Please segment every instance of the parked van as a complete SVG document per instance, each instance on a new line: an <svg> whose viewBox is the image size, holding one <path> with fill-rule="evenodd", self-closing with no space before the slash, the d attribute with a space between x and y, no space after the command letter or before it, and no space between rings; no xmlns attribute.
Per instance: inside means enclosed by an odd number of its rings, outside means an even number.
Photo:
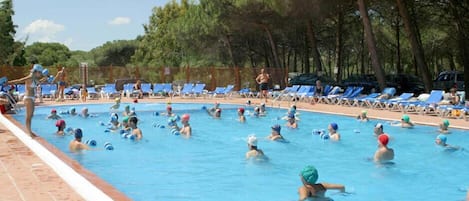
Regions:
<svg viewBox="0 0 469 201"><path fill-rule="evenodd" d="M444 71L439 74L437 78L433 81L433 88L436 89L449 91L448 90L453 87L457 88L458 91L464 90L464 76L463 72L451 71Z"/></svg>

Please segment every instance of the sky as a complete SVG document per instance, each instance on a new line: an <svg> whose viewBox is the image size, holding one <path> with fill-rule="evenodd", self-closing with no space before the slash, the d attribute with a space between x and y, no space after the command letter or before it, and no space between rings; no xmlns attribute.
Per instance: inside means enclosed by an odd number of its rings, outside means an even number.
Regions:
<svg viewBox="0 0 469 201"><path fill-rule="evenodd" d="M64 44L71 50L81 50L88 51L109 41L118 40L130 40L144 34L143 24L148 24L153 8L157 6L163 6L171 0L13 0L13 7L15 14L13 17L14 24L17 25L15 39L21 41L27 40L27 45L37 42L56 42Z"/></svg>

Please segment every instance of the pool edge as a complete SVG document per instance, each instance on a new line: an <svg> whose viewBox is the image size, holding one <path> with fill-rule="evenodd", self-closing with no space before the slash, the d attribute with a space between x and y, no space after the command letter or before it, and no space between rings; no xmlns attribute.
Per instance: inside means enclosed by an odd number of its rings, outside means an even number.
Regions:
<svg viewBox="0 0 469 201"><path fill-rule="evenodd" d="M12 116L0 114L0 122L17 138L27 147L33 152L44 162L64 181L79 195L85 200L98 200L102 201L111 200L132 200L108 183L106 182L96 175L82 166L76 161L67 156L66 154L56 148L40 137L31 138L22 128L21 124L11 117Z"/></svg>

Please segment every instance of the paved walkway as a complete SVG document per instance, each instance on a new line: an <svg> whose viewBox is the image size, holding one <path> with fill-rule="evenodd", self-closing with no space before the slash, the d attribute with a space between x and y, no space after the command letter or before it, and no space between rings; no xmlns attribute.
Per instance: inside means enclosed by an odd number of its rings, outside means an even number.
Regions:
<svg viewBox="0 0 469 201"><path fill-rule="evenodd" d="M84 200L67 184L46 164L40 159L17 138L0 123L0 201L13 201L18 200L31 201L54 200ZM312 105L308 103L297 103L298 109L304 109L312 111L337 113L345 115L356 116L364 108L349 107L320 104ZM193 103L195 102L211 104L217 101L222 102L240 104L245 104L248 99L241 98L229 99L218 98L214 99L205 99L201 98L193 99L187 99L175 98L171 100L168 98L163 99L151 98L138 100L141 102L188 102ZM368 116L371 118L381 118L393 120L401 119L402 113L383 110L372 110L368 109ZM420 123L424 123L432 125L436 125L443 120L439 117L418 115L414 114L409 114L413 122ZM469 122L461 119L451 119L451 127L456 127L465 129L469 129ZM292 103L286 102L268 102L266 106L277 107L283 107L287 108ZM81 104L80 102L74 101L59 102L47 101L42 105L71 104ZM112 102L112 100L91 100L86 103L93 103ZM251 98L252 104L259 104L261 100ZM132 102L132 100L127 98L123 98L123 102ZM104 192L113 191L108 189L103 189ZM108 185L104 188L113 188Z"/></svg>

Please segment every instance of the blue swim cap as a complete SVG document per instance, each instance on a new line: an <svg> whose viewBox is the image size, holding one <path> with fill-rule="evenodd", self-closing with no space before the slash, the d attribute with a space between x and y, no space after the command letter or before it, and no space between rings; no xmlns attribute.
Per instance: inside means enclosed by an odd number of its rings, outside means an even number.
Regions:
<svg viewBox="0 0 469 201"><path fill-rule="evenodd" d="M313 166L312 165L308 165L302 170L300 174L303 178L308 184L315 184L318 179L318 173L317 169Z"/></svg>
<svg viewBox="0 0 469 201"><path fill-rule="evenodd" d="M78 129L75 129L75 138L82 138L83 137L82 130L80 128L76 128Z"/></svg>
<svg viewBox="0 0 469 201"><path fill-rule="evenodd" d="M335 123L331 123L330 125L332 129L337 130L338 130L338 125Z"/></svg>
<svg viewBox="0 0 469 201"><path fill-rule="evenodd" d="M271 127L271 128L278 133L280 133L281 129L281 126L278 124L275 125Z"/></svg>
<svg viewBox="0 0 469 201"><path fill-rule="evenodd" d="M48 76L49 74L49 70L48 69L44 69L43 71L42 69L42 73L44 76Z"/></svg>
<svg viewBox="0 0 469 201"><path fill-rule="evenodd" d="M32 69L31 72L41 72L42 74L43 69L42 65L38 64L34 64Z"/></svg>
<svg viewBox="0 0 469 201"><path fill-rule="evenodd" d="M444 135L441 134L437 136L437 140L438 138L441 142L446 143L447 139L448 138Z"/></svg>

